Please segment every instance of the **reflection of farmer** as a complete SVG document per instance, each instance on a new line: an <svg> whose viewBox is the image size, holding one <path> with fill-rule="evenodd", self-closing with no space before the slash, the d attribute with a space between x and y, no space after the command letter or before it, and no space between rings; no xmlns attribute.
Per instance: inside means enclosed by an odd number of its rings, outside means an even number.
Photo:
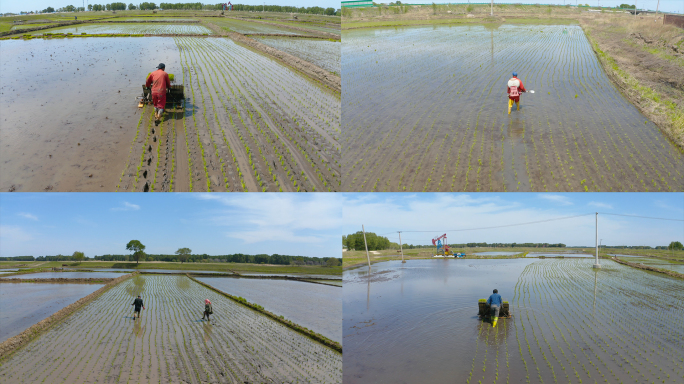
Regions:
<svg viewBox="0 0 684 384"><path fill-rule="evenodd" d="M205 309L202 320L206 317L207 321L209 321L209 315L214 313L213 312L212 305L209 299L205 299Z"/></svg>
<svg viewBox="0 0 684 384"><path fill-rule="evenodd" d="M502 304L502 297L498 294L498 290L494 288L492 296L491 294L486 303L490 305L492 316L492 322L494 328L498 322L499 311Z"/></svg>
<svg viewBox="0 0 684 384"><path fill-rule="evenodd" d="M517 110L519 110L520 94L521 93L526 91L522 82L517 77L517 73L513 71L512 75L513 77L508 81L507 88L507 92L509 96L508 109L508 113L509 115L514 101L517 107Z"/></svg>
<svg viewBox="0 0 684 384"><path fill-rule="evenodd" d="M166 97L167 91L170 87L170 80L168 74L164 71L165 67L165 64L161 63L157 66L158 70L151 73L148 77L146 83L146 87L152 86L151 92L152 94L152 101L155 108L155 125L158 125L163 114L166 101Z"/></svg>
<svg viewBox="0 0 684 384"><path fill-rule="evenodd" d="M133 319L135 320L137 313L138 318L140 318L140 314L141 308L144 309L145 309L144 305L143 304L143 300L142 300L140 295L138 295L136 299L134 301L132 305L134 306L134 314Z"/></svg>

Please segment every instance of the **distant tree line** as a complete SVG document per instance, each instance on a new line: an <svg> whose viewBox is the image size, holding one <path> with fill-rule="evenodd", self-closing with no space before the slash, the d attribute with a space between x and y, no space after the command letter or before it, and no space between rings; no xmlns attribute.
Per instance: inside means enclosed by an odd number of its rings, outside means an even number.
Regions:
<svg viewBox="0 0 684 384"><path fill-rule="evenodd" d="M107 4L88 4L87 11L101 11L134 10L138 9L143 10L167 9L180 10L222 10L223 3L216 4L190 3L160 3L158 7L155 2L143 2L137 5L131 3L127 5L121 1ZM330 7L324 8L316 6L308 7L285 6L275 5L255 5L233 4L233 10L238 11L244 11L259 12L261 11L327 15L339 15L341 10ZM75 12L84 11L86 8L70 5L59 9L56 12ZM48 7L40 12L43 13L52 13L56 11L53 7Z"/></svg>
<svg viewBox="0 0 684 384"><path fill-rule="evenodd" d="M266 254L250 255L243 254L221 255L216 256L207 254L195 255L189 254L186 259L182 254L167 255L165 254L145 254L139 261L188 262L200 263L205 262L219 263L223 262L265 264L286 265L310 265L314 266L329 265L329 259L312 257L283 255L276 254L270 255ZM66 255L44 256L35 257L31 256L5 257L0 257L0 261L80 261L87 259L80 251L71 256ZM94 256L91 260L106 261L135 261L134 255L108 255ZM340 265L341 259L332 258L338 262L332 266Z"/></svg>

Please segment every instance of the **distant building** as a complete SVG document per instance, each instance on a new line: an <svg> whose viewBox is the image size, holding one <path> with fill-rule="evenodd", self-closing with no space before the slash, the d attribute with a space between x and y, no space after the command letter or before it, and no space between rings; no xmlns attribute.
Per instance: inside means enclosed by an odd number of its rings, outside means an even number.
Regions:
<svg viewBox="0 0 684 384"><path fill-rule="evenodd" d="M367 7L373 7L373 1L371 0L351 0L349 1L342 1L341 4L342 7L352 8L352 7L356 8Z"/></svg>

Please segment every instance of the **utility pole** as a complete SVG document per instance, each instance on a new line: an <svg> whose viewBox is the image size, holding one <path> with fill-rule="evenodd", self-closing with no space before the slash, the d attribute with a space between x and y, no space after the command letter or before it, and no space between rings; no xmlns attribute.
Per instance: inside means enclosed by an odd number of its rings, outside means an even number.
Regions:
<svg viewBox="0 0 684 384"><path fill-rule="evenodd" d="M399 235L400 244L400 248L402 259L402 263L405 263L403 252L403 247L401 237L401 231L398 231Z"/></svg>
<svg viewBox="0 0 684 384"><path fill-rule="evenodd" d="M371 265L369 255L366 238L365 231L365 229L363 225L362 224L362 229L364 238L365 250L366 250L367 258L369 269L370 271Z"/></svg>
<svg viewBox="0 0 684 384"><path fill-rule="evenodd" d="M596 248L596 256L595 263L593 266L593 268L601 269L601 266L599 262L599 251L598 232L598 212L596 212L595 226L596 230L596 238L595 242Z"/></svg>
<svg viewBox="0 0 684 384"><path fill-rule="evenodd" d="M657 13L658 15L659 4L660 0L658 0L657 5L655 16L655 21L657 21Z"/></svg>
<svg viewBox="0 0 684 384"><path fill-rule="evenodd" d="M636 20L637 10L637 0L635 0L635 8L634 12L635 18Z"/></svg>
<svg viewBox="0 0 684 384"><path fill-rule="evenodd" d="M493 0L491 0L491 12L490 14L493 18Z"/></svg>

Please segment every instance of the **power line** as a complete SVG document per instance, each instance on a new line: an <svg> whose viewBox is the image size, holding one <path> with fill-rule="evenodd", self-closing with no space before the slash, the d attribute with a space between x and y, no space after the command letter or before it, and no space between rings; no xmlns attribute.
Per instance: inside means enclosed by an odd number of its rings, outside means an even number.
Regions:
<svg viewBox="0 0 684 384"><path fill-rule="evenodd" d="M447 232L454 232L469 231L491 229L510 227L535 224L547 222L563 220L586 216L595 214L595 212L590 213L549 219L536 221L519 223L486 227L443 230L417 230L395 231L380 234L381 237L399 232L412 233L424 233ZM645 216L622 214L599 212L599 214L606 215L641 218L657 220L676 221L684 222L684 219L677 219Z"/></svg>
<svg viewBox="0 0 684 384"><path fill-rule="evenodd" d="M620 216L641 218L658 220L677 221L684 222L684 219L679 219L663 218L655 217L641 216L635 215L619 214L611 213L599 212L599 214L606 215Z"/></svg>
<svg viewBox="0 0 684 384"><path fill-rule="evenodd" d="M402 231L400 232L423 233L446 232L451 232L470 231L477 230L492 229L508 227L527 225L555 221L563 220L580 217L596 214L593 212L591 213L583 214L550 219L528 222L511 224L495 226L475 228L456 229L452 230L414 231Z"/></svg>

